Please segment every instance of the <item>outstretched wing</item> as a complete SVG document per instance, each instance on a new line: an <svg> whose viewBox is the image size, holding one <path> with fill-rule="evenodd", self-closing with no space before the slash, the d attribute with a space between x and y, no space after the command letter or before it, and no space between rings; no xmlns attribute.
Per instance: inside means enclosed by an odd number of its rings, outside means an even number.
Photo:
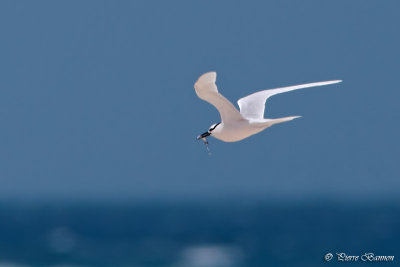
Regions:
<svg viewBox="0 0 400 267"><path fill-rule="evenodd" d="M195 90L197 95L200 99L204 100L216 107L220 114L222 122L237 120L242 120L243 118L239 111L236 109L232 103L219 93L216 84L215 85L216 79L216 72L208 72L199 77L198 81L194 85Z"/></svg>
<svg viewBox="0 0 400 267"><path fill-rule="evenodd" d="M341 80L336 80L332 81L318 82L279 88L266 90L257 92L242 98L238 100L238 104L240 108L240 112L242 116L248 119L260 119L264 118L265 105L266 101L269 97L277 94L299 89L305 88L312 87L327 85L341 82Z"/></svg>

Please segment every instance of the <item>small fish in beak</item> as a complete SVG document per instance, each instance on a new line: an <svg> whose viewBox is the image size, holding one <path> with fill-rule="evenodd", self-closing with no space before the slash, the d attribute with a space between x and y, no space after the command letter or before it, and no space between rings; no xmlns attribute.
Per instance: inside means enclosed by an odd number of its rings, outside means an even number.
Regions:
<svg viewBox="0 0 400 267"><path fill-rule="evenodd" d="M212 155L211 154L209 147L208 141L206 137L210 135L210 133L208 132L206 132L202 134L197 137L197 140L200 140L201 139L204 143L207 149L208 153L208 155Z"/></svg>
<svg viewBox="0 0 400 267"><path fill-rule="evenodd" d="M198 140L208 137L210 134L208 131L198 136L197 139Z"/></svg>

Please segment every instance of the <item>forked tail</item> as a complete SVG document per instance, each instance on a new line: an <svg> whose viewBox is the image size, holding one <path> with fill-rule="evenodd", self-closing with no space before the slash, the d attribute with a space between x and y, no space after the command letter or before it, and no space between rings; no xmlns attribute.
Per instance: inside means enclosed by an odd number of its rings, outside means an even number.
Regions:
<svg viewBox="0 0 400 267"><path fill-rule="evenodd" d="M268 127L273 125L276 124L285 122L290 121L297 118L299 118L302 116L288 116L290 117L286 117L274 119L267 119L257 120L251 121L251 124L258 126L264 127Z"/></svg>

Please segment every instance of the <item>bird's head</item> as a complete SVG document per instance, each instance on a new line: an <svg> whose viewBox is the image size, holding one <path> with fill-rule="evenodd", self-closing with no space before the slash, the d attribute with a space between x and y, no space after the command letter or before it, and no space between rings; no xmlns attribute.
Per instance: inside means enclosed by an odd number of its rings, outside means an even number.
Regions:
<svg viewBox="0 0 400 267"><path fill-rule="evenodd" d="M214 123L216 124L211 125L208 131L202 134L197 137L197 140L208 137L208 136L212 135L212 133L217 127L220 123L220 122L218 123Z"/></svg>

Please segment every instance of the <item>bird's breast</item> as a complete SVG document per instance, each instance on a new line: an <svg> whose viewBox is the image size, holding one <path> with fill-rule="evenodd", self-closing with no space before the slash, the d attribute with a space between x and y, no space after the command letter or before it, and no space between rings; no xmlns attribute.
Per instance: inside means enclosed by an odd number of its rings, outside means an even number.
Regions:
<svg viewBox="0 0 400 267"><path fill-rule="evenodd" d="M218 127L215 132L211 135L218 139L225 142L234 142L242 140L250 136L260 132L266 128L262 127L255 127L254 125L250 125L247 121L244 122L228 124L224 124L220 125L223 127Z"/></svg>

